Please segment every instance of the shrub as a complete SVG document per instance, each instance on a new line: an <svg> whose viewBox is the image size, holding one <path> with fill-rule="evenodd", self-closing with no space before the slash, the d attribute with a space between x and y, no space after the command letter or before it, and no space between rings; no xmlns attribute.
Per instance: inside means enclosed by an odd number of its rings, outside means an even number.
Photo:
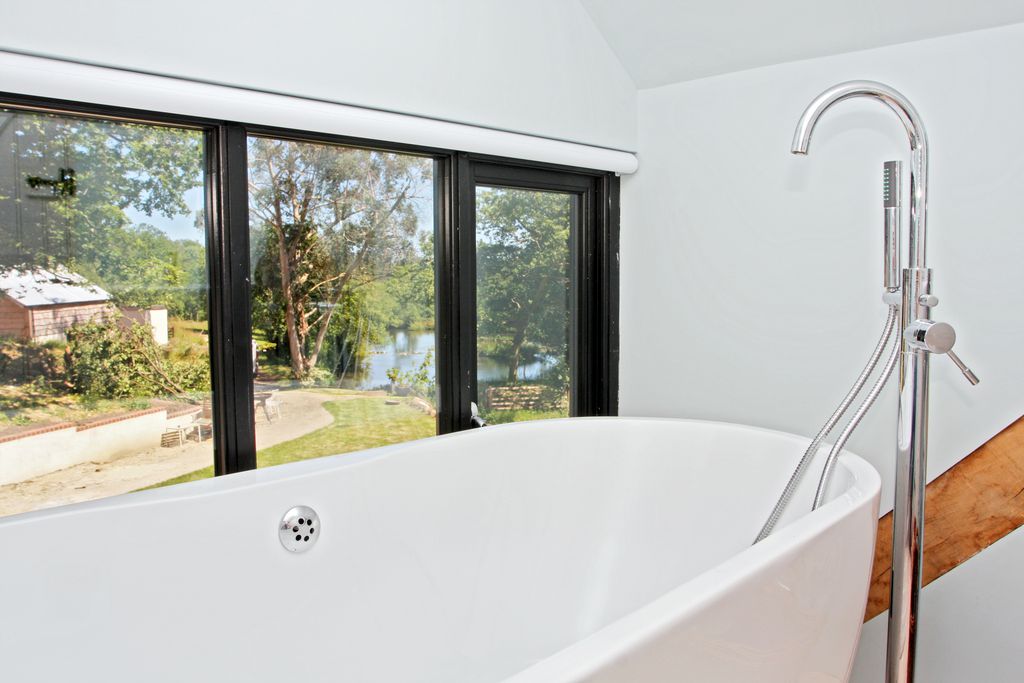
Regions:
<svg viewBox="0 0 1024 683"><path fill-rule="evenodd" d="M21 383L42 378L48 380L61 380L63 372L60 349L64 349L62 343L47 342L43 344L10 339L0 339L0 381L7 383Z"/></svg>
<svg viewBox="0 0 1024 683"><path fill-rule="evenodd" d="M182 395L188 392L209 390L210 382L208 366L201 357L188 357L170 360L153 339L149 326L120 319L103 322L92 322L74 326L67 331L68 344L66 355L67 377L73 391L89 399L108 398L131 398L167 395Z"/></svg>
<svg viewBox="0 0 1024 683"><path fill-rule="evenodd" d="M311 369L299 383L302 387L328 386L332 384L334 376L330 369L320 366L316 366Z"/></svg>
<svg viewBox="0 0 1024 683"><path fill-rule="evenodd" d="M429 349L425 355L423 360L417 368L400 373L396 367L388 371L387 375L392 384L409 387L413 393L432 402L434 398L436 384L431 373L431 366L433 358L433 349ZM394 372L394 379L391 378Z"/></svg>

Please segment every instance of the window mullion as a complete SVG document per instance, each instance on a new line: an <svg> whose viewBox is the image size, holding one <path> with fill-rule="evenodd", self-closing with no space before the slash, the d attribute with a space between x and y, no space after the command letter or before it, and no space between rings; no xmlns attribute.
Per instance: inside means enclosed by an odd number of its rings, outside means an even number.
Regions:
<svg viewBox="0 0 1024 683"><path fill-rule="evenodd" d="M476 392L475 241L474 227L475 189L471 162L466 154L455 154L445 161L444 196L443 206L438 206L437 228L438 232L436 267L438 326L437 349L438 357L437 376L440 390L439 433L449 433L469 427L470 404Z"/></svg>
<svg viewBox="0 0 1024 683"><path fill-rule="evenodd" d="M213 402L215 450L215 474L220 475L256 468L250 299L250 276L246 129L242 125L226 124L210 132L209 155L211 169L208 175L207 198L211 286L209 325L213 387Z"/></svg>
<svg viewBox="0 0 1024 683"><path fill-rule="evenodd" d="M598 253L595 292L599 292L599 312L600 320L597 326L598 350L595 372L599 380L601 401L595 414L609 416L618 415L619 349L619 212L620 182L619 177L609 174L599 180L600 191L597 195L596 210Z"/></svg>

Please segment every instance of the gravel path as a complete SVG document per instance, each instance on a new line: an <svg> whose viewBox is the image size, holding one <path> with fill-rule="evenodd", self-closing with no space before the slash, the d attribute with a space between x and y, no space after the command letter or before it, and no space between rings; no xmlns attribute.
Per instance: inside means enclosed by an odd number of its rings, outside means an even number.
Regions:
<svg viewBox="0 0 1024 683"><path fill-rule="evenodd" d="M14 484L0 486L0 516L89 500L130 492L208 467L213 463L212 439L200 443L190 442L186 445L174 448L157 447L109 462L86 463ZM294 439L332 424L334 418L322 405L328 401L343 400L347 397L300 390L291 390L278 393L282 415L269 424L261 411L257 409L256 436L258 448L263 448Z"/></svg>

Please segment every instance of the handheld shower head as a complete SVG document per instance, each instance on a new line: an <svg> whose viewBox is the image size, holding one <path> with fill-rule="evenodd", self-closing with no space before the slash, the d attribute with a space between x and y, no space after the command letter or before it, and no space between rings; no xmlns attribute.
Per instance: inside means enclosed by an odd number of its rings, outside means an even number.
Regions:
<svg viewBox="0 0 1024 683"><path fill-rule="evenodd" d="M883 166L883 207L887 209L894 208L900 208L901 204L902 166L902 162L898 161L886 161Z"/></svg>
<svg viewBox="0 0 1024 683"><path fill-rule="evenodd" d="M883 166L883 223L884 227L883 276L885 289L891 292L899 290L902 285L901 266L902 177L902 161L886 161Z"/></svg>

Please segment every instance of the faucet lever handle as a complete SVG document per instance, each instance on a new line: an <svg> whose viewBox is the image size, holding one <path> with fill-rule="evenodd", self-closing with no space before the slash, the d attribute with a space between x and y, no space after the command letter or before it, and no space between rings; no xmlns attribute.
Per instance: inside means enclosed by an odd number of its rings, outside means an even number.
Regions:
<svg viewBox="0 0 1024 683"><path fill-rule="evenodd" d="M972 386L978 384L980 380L967 365L966 366L956 353L950 349L950 350L946 352L947 357L953 362Z"/></svg>
<svg viewBox="0 0 1024 683"><path fill-rule="evenodd" d="M471 402L470 405L471 412L470 423L470 428L478 428L488 426L488 424L484 418L480 415L479 408L476 402Z"/></svg>

